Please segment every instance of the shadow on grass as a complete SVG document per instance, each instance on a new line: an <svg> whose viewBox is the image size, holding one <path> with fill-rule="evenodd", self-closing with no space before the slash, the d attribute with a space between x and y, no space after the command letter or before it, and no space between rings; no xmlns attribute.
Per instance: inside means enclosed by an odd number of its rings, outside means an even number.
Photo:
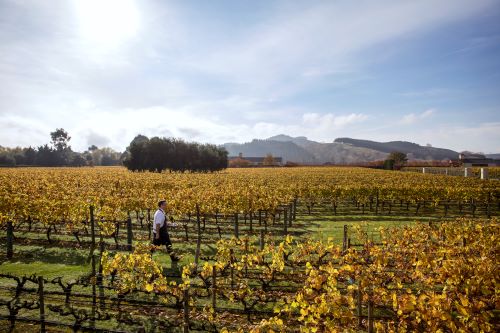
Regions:
<svg viewBox="0 0 500 333"><path fill-rule="evenodd" d="M16 262L29 263L37 261L43 262L49 264L81 265L87 264L88 251L70 249L46 248L35 246L27 246L25 247L15 247L13 257L11 260L7 259L5 255L5 250L1 249L2 253L0 257L0 262Z"/></svg>

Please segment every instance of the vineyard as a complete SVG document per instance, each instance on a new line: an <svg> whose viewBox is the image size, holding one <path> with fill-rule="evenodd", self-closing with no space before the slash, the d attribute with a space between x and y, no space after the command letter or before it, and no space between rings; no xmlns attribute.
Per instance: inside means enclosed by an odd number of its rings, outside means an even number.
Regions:
<svg viewBox="0 0 500 333"><path fill-rule="evenodd" d="M133 173L117 167L105 168L32 168L0 169L0 261L0 327L8 331L72 331L149 332L170 331L189 332L332 332L336 331L401 332L495 332L500 328L498 282L500 183L494 180L354 168L317 167L311 168L238 169L215 173ZM175 249L185 257L178 263L172 263L162 251L151 252L151 221L157 200L167 198L171 235Z"/></svg>

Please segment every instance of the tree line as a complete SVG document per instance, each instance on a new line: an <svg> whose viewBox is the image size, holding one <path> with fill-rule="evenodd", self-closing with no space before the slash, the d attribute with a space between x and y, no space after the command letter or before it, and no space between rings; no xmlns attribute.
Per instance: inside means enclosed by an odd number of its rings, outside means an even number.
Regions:
<svg viewBox="0 0 500 333"><path fill-rule="evenodd" d="M87 150L82 153L73 151L68 142L72 139L64 129L60 128L50 133L51 140L49 144L42 145L38 147L24 147L9 148L0 146L0 166L51 166L72 166L76 167L85 166L105 166L120 165L122 162L122 154L108 147L100 148L94 145L90 146Z"/></svg>
<svg viewBox="0 0 500 333"><path fill-rule="evenodd" d="M129 170L138 171L153 171L160 172L164 170L176 171L209 172L218 171L227 168L228 164L228 153L225 148L210 144L203 144L192 142L186 142L181 139L154 137L150 139L143 135L138 135L132 141L126 150L123 163Z"/></svg>
<svg viewBox="0 0 500 333"><path fill-rule="evenodd" d="M73 151L69 144L71 137L64 129L59 128L50 133L51 143L34 148L30 147L26 148L9 148L0 146L0 166L45 166L49 167L60 166L100 166L125 165L129 170L138 171L153 171L160 172L164 170L179 171L210 172L225 169L228 165L228 153L225 148L210 144L202 144L191 142L186 142L180 139L154 137L150 139L143 135L136 136L127 148L125 152L121 153L107 147L102 148L92 145L82 153Z"/></svg>

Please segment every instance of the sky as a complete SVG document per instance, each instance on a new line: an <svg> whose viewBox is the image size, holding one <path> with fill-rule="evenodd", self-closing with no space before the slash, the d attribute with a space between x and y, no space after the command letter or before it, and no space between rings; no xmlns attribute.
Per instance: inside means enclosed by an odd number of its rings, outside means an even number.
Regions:
<svg viewBox="0 0 500 333"><path fill-rule="evenodd" d="M267 0L239 1L95 0L0 0L0 146L37 146L49 142L51 131L61 127L70 133L72 149L82 151L92 144L123 151L137 134L182 138L191 141L216 143L245 142L281 134L304 136L319 142L330 142L339 137L384 141L400 140L453 149L500 154L500 0L486 0L273 1Z"/></svg>

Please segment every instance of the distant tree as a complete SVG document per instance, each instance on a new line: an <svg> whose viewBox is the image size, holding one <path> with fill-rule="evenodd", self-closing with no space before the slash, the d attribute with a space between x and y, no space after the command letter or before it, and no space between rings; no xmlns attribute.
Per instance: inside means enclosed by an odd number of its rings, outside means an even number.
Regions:
<svg viewBox="0 0 500 333"><path fill-rule="evenodd" d="M19 147L13 148L4 147L0 146L0 165L5 166L17 166L26 164L26 158L25 151L28 149ZM30 157L32 156L27 156Z"/></svg>
<svg viewBox="0 0 500 333"><path fill-rule="evenodd" d="M16 165L25 165L25 157L23 153L21 152L13 155L13 157L16 163Z"/></svg>
<svg viewBox="0 0 500 333"><path fill-rule="evenodd" d="M168 168L171 161L173 157L173 145L171 141L167 139L162 139L158 137L154 137L149 140L145 158L146 158L147 169L150 171L156 171L160 172Z"/></svg>
<svg viewBox="0 0 500 333"><path fill-rule="evenodd" d="M17 165L21 165L25 164L25 158L23 149L21 147L18 147L14 148L10 148L9 151L9 155L14 158L16 166Z"/></svg>
<svg viewBox="0 0 500 333"><path fill-rule="evenodd" d="M271 166L275 165L275 161L273 155L271 154L267 154L265 158L263 160L263 165L266 166Z"/></svg>
<svg viewBox="0 0 500 333"><path fill-rule="evenodd" d="M53 132L50 133L51 138L51 142L54 148L58 151L62 151L70 147L68 144L71 138L67 132L62 128L58 128Z"/></svg>
<svg viewBox="0 0 500 333"><path fill-rule="evenodd" d="M128 169L136 171L145 170L160 172L164 170L176 171L207 172L220 170L227 167L227 151L214 145L207 144L189 143L179 139L154 137L150 139L139 134L131 143L123 155L122 153L123 163Z"/></svg>
<svg viewBox="0 0 500 333"><path fill-rule="evenodd" d="M109 166L120 165L121 161L120 160L121 153L117 152L111 148L107 147L106 147L99 149L101 153L102 156L100 165L105 166Z"/></svg>
<svg viewBox="0 0 500 333"><path fill-rule="evenodd" d="M37 155L37 151L30 146L30 147L24 149L25 164L28 165L34 165L36 160Z"/></svg>
<svg viewBox="0 0 500 333"><path fill-rule="evenodd" d="M127 148L129 154L126 160L123 161L123 164L130 170L136 171L141 170L146 170L147 147L149 143L149 139L145 136L141 135L137 135L130 144Z"/></svg>
<svg viewBox="0 0 500 333"><path fill-rule="evenodd" d="M52 146L55 148L56 153L54 156L54 160L52 165L69 165L72 155L71 147L69 146L69 142L71 138L68 133L63 128L59 128L50 133Z"/></svg>
<svg viewBox="0 0 500 333"><path fill-rule="evenodd" d="M16 160L11 155L4 153L0 153L0 166L15 166L16 164Z"/></svg>
<svg viewBox="0 0 500 333"><path fill-rule="evenodd" d="M383 168L387 170L394 170L394 160L390 159L386 159L383 164Z"/></svg>
<svg viewBox="0 0 500 333"><path fill-rule="evenodd" d="M5 164L12 165L12 159L16 165L29 165L52 166L82 166L87 165L91 166L98 165L120 165L122 162L122 157L127 156L117 152L112 149L107 147L99 148L95 145L91 145L84 153L73 152L69 144L71 138L67 132L61 127L50 133L51 140L50 145L46 144L35 149L31 147L25 148L18 147L14 148L5 148L0 146L0 155ZM142 139L138 138L139 142Z"/></svg>
<svg viewBox="0 0 500 333"><path fill-rule="evenodd" d="M120 154L119 160L121 165L126 165L124 164L126 160L130 158L130 152L126 150Z"/></svg>
<svg viewBox="0 0 500 333"><path fill-rule="evenodd" d="M87 152L87 153L84 154L86 160L86 164L89 166L94 166L94 162L92 154L91 154Z"/></svg>
<svg viewBox="0 0 500 333"><path fill-rule="evenodd" d="M228 152L223 145L217 148L218 159L217 170L221 170L227 168L228 166Z"/></svg>
<svg viewBox="0 0 500 333"><path fill-rule="evenodd" d="M70 164L68 165L76 167L86 166L87 164L87 160L81 155L83 154L75 153L71 156Z"/></svg>
<svg viewBox="0 0 500 333"><path fill-rule="evenodd" d="M57 165L58 159L58 154L56 150L55 150L47 144L44 145L39 147L38 146L38 151L36 157L35 164L41 166L53 166Z"/></svg>
<svg viewBox="0 0 500 333"><path fill-rule="evenodd" d="M392 151L389 155L384 163L384 168L389 169L398 169L405 165L408 159L406 154L401 152L396 151Z"/></svg>
<svg viewBox="0 0 500 333"><path fill-rule="evenodd" d="M108 147L98 148L95 146L90 146L88 151L84 154L88 155L84 158L93 160L89 165L98 166L102 165L103 166L120 165L121 163L120 158L121 154Z"/></svg>
<svg viewBox="0 0 500 333"><path fill-rule="evenodd" d="M404 165L407 161L407 155L404 153L396 151L394 151L390 153L388 159L390 159L394 160L395 164L398 165Z"/></svg>
<svg viewBox="0 0 500 333"><path fill-rule="evenodd" d="M228 164L227 157L228 153L224 147L218 147L214 145L210 144L206 144L202 145L198 145L198 163L199 161L198 171L215 171L227 168Z"/></svg>

